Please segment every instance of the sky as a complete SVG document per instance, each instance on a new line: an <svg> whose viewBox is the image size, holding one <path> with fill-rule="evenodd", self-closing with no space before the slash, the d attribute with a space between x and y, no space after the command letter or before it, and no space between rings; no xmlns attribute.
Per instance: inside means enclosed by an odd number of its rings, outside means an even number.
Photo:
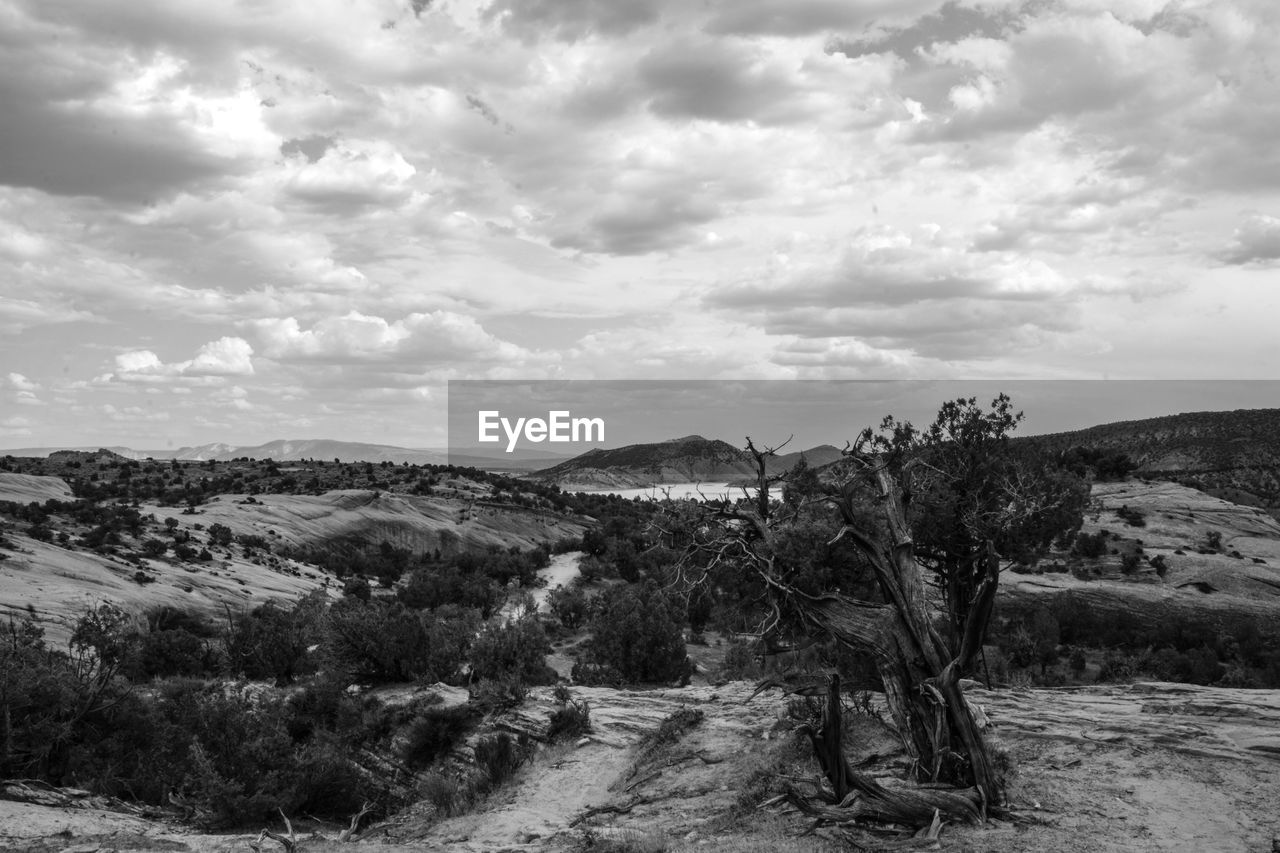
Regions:
<svg viewBox="0 0 1280 853"><path fill-rule="evenodd" d="M0 0L0 447L126 444L140 449L313 437L443 447L449 379L1280 379L1280 5L1270 0L701 0L242 0Z"/></svg>

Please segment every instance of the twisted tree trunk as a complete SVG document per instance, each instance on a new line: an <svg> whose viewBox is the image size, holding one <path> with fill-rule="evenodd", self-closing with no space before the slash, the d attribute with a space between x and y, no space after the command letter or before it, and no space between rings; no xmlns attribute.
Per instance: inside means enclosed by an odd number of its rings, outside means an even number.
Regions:
<svg viewBox="0 0 1280 853"><path fill-rule="evenodd" d="M935 628L925 597L922 570L914 558L910 533L890 473L882 467L876 472L887 536L863 529L857 522L850 499L836 502L846 520L842 534L851 538L872 567L887 604L870 604L837 594L793 597L802 616L815 628L856 649L871 653L877 664L894 724L915 764L915 775L919 781L948 783L960 787L973 786L982 808L1003 803L1003 781L991 761L988 747L959 683L960 674L973 665L989 620L998 581L998 557L988 544L983 577L968 610L959 649L951 650Z"/></svg>

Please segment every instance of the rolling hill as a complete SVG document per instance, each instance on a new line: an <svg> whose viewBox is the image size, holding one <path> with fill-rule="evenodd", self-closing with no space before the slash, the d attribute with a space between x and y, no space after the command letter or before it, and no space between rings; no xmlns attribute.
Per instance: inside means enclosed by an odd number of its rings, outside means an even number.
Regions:
<svg viewBox="0 0 1280 853"><path fill-rule="evenodd" d="M751 479L755 474L752 459L746 451L720 440L692 435L660 442L635 444L613 449L596 449L531 475L535 479L556 483L566 490L616 488L639 488L662 484L693 482L731 482ZM790 469L804 456L812 466L819 467L839 458L841 452L828 444L810 450L779 455L770 465L771 471L783 472Z"/></svg>
<svg viewBox="0 0 1280 853"><path fill-rule="evenodd" d="M191 461L229 461L243 457L281 461L296 461L306 459L331 460L336 459L346 462L382 462L418 464L445 464L447 454L438 450L322 439L278 440L251 446L239 446L219 442L161 450L140 450L118 446L103 448L127 459L140 460L145 459ZM96 447L59 448L55 447L31 447L0 451L0 455L42 458L64 451L94 452L100 449Z"/></svg>
<svg viewBox="0 0 1280 853"><path fill-rule="evenodd" d="M1275 508L1280 506L1280 409L1253 409L1216 412L1185 413L1148 419L1104 424L1076 431L1020 438L1056 453L1080 447L1127 455L1136 466L1135 473L1149 478L1173 480L1238 503Z"/></svg>

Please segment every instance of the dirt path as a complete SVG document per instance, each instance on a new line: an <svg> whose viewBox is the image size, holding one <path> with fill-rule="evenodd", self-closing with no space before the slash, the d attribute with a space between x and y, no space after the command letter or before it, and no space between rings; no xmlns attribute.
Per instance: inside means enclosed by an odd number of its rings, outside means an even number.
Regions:
<svg viewBox="0 0 1280 853"><path fill-rule="evenodd" d="M727 754L741 750L745 730L758 737L776 721L776 703L765 699L743 705L752 688L744 683L721 686L647 691L614 690L606 688L574 688L575 695L590 702L593 731L585 745L552 747L476 813L449 819L433 826L405 826L394 840L409 841L423 849L469 851L518 850L557 850L570 846L573 820L592 807L626 799L627 774L632 770L636 756L632 748L661 725L662 721L681 708L701 709L707 718L706 730L715 734L702 748ZM534 730L541 727L553 706L548 688L533 691L529 702L510 723L511 727ZM672 779L679 778L679 771L667 775Z"/></svg>
<svg viewBox="0 0 1280 853"><path fill-rule="evenodd" d="M533 590L531 594L539 609L545 609L545 604L548 594L558 586L568 586L578 577L580 569L580 561L583 556L583 552L576 551L552 555L550 566L537 572L538 576L546 581L545 585Z"/></svg>

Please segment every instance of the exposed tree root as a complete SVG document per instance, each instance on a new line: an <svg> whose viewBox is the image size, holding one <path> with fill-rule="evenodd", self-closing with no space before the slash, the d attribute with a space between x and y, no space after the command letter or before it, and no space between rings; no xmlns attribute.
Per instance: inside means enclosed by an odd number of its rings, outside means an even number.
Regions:
<svg viewBox="0 0 1280 853"><path fill-rule="evenodd" d="M838 675L832 675L829 682L821 730L805 724L800 728L809 738L820 767L831 785L833 802L823 803L803 794L790 785L785 798L803 813L836 823L863 821L898 824L916 827L937 826L940 820L975 822L985 819L984 803L977 788L963 789L932 787L894 789L886 788L874 779L853 769L844 753Z"/></svg>

